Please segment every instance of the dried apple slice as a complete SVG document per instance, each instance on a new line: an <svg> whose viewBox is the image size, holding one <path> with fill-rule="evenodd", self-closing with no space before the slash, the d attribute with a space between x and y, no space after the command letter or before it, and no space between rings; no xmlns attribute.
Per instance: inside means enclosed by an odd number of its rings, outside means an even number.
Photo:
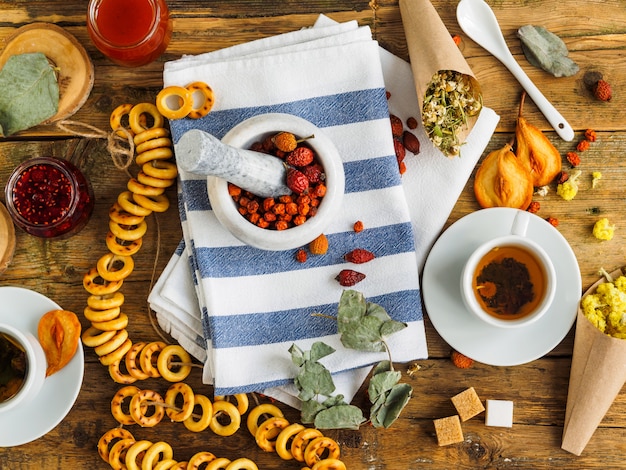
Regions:
<svg viewBox="0 0 626 470"><path fill-rule="evenodd" d="M44 351L47 361L47 367L46 376L49 376L61 370L73 357L77 350L81 332L81 324L76 314L67 310L56 309L48 312L41 317L38 326L38 335L39 341Z"/></svg>

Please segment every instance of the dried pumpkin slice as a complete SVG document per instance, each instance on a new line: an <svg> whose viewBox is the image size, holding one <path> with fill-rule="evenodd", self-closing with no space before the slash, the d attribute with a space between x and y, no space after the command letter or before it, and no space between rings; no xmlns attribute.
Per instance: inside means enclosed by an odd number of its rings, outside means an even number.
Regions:
<svg viewBox="0 0 626 470"><path fill-rule="evenodd" d="M81 332L81 324L76 314L68 310L56 309L44 314L41 318L38 325L38 335L39 341L44 351L47 361L47 367L46 376L49 376L61 370L73 357L77 350Z"/></svg>
<svg viewBox="0 0 626 470"><path fill-rule="evenodd" d="M510 207L524 210L530 205L533 195L533 182L530 174L511 150L511 144L507 143L500 149L493 151L487 155L476 172L474 184L475 197L482 208L496 207Z"/></svg>

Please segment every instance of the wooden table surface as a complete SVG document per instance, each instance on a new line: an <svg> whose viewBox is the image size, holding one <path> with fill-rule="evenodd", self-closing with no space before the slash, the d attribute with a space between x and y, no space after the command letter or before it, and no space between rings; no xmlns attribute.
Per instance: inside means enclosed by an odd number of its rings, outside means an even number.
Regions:
<svg viewBox="0 0 626 470"><path fill-rule="evenodd" d="M476 363L469 369L457 369L449 359L451 350L425 318L430 359L419 361L420 371L402 378L414 387L413 398L397 423L387 431L365 426L359 431L328 432L340 442L343 459L350 469L487 468L623 468L626 457L626 396L618 396L580 458L560 449L574 336L573 331L552 351L539 360L517 367L497 367ZM626 60L626 1L571 0L551 1L490 0L508 44L520 64L577 131L574 142L560 141L531 101L524 107L527 119L544 130L563 155L572 150L586 128L596 129L599 139L582 155L581 169L587 174L596 169L604 173L600 186L592 191L585 180L576 199L567 203L552 192L541 200L540 216L558 218L558 229L573 247L581 270L583 291L596 280L599 267L611 270L625 264L626 214L624 210L626 167ZM223 1L169 0L174 26L172 42L164 55L154 64L135 69L120 68L107 60L91 45L85 26L86 1L68 0L0 0L0 43L20 26L37 21L57 23L75 36L86 46L95 67L95 83L89 100L73 118L107 131L110 110L124 102L153 101L162 84L162 63L188 53L209 51L309 26L321 12L338 21L355 20L370 27L381 45L404 59L409 58L397 0L316 0L312 1L236 0ZM56 155L77 162L91 181L98 201L88 226L72 238L49 242L18 232L16 253L10 268L0 275L0 285L19 285L42 293L65 308L80 313L84 328L89 324L82 315L87 295L82 286L82 276L106 250L104 243L110 206L125 187L128 176L114 167L101 139L78 139L51 126L36 128L0 142L0 182L3 187L12 169L24 159L38 155ZM67 417L47 435L26 445L0 449L0 469L109 468L96 453L96 444L103 433L117 424L109 410L110 399L118 388L90 348L85 348L85 376L78 399ZM143 248L135 260L135 270L125 284L126 310L131 313L130 338L149 342L160 338L150 323L146 300L155 276L160 273L182 236L176 207L157 218L151 217ZM521 88L504 66L461 33L455 17L456 1L438 0L432 1L451 33L463 36L462 50L483 87L485 103L502 117L487 151L501 147L513 134ZM179 423L162 422L153 429L132 428L135 438L170 442L178 459L188 458L197 451L208 450L225 457L248 456L264 469L296 469L301 467L259 450L246 430L224 439L208 431L197 434L186 431ZM445 447L438 447L432 420L455 413L449 398L472 385L482 397L514 401L513 428L486 427L483 414L463 424L465 442ZM524 24L539 24L563 38L581 71L573 77L557 79L529 65L522 54L515 30ZM614 87L612 102L597 102L583 84L583 74L598 70ZM474 198L470 179L446 225L479 208ZM602 215L618 226L613 241L600 242L591 235L593 223ZM209 386L201 384L200 369L193 370L189 382L197 393L213 394ZM153 378L141 386L164 392L168 385ZM298 421L299 413L283 405L289 421ZM176 192L170 188L168 195L173 202Z"/></svg>

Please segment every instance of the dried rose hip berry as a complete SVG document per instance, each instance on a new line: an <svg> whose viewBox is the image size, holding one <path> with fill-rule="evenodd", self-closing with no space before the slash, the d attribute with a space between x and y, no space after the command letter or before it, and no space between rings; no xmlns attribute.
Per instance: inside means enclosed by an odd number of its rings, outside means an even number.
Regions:
<svg viewBox="0 0 626 470"><path fill-rule="evenodd" d="M417 137L412 133L408 131L403 131L402 142L405 148L410 152L416 155L420 152L420 143Z"/></svg>
<svg viewBox="0 0 626 470"><path fill-rule="evenodd" d="M362 264L370 261L375 258L375 254L365 249L358 248L349 252L344 255L344 259L349 262L356 264Z"/></svg>
<svg viewBox="0 0 626 470"><path fill-rule="evenodd" d="M299 147L287 154L286 160L287 164L292 165L298 167L304 167L312 163L314 159L314 153L310 148L306 147Z"/></svg>
<svg viewBox="0 0 626 470"><path fill-rule="evenodd" d="M301 172L293 168L289 168L287 171L287 178L286 183L290 190L297 194L301 194L305 192L309 189L309 181L307 177Z"/></svg>
<svg viewBox="0 0 626 470"><path fill-rule="evenodd" d="M399 163L403 161L406 155L406 150L402 142L397 139L393 139L395 153L397 160L398 164Z"/></svg>
<svg viewBox="0 0 626 470"><path fill-rule="evenodd" d="M325 174L324 174L322 166L316 163L308 165L301 169L301 171L308 179L311 184L319 183L325 179Z"/></svg>
<svg viewBox="0 0 626 470"><path fill-rule="evenodd" d="M347 287L353 286L364 279L365 279L366 275L362 273L353 270L347 269L343 269L336 277L336 279L342 286Z"/></svg>
<svg viewBox="0 0 626 470"><path fill-rule="evenodd" d="M416 129L418 126L418 122L416 118L414 117L409 117L407 120L407 127L410 129Z"/></svg>
<svg viewBox="0 0 626 470"><path fill-rule="evenodd" d="M401 137L404 130L404 126L402 121L398 116L391 114L390 115L390 120L391 124L392 134L395 137Z"/></svg>

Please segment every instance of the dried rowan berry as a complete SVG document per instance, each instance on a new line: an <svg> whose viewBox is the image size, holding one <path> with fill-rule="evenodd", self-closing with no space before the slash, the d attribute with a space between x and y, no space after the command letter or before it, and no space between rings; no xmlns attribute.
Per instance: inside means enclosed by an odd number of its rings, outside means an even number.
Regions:
<svg viewBox="0 0 626 470"><path fill-rule="evenodd" d="M563 171L562 171L558 173L555 179L556 184L561 184L565 182L569 179L569 176L567 172Z"/></svg>
<svg viewBox="0 0 626 470"><path fill-rule="evenodd" d="M326 185L321 182L314 186L314 187L312 191L311 192L314 197L319 198L324 197L326 193L327 188Z"/></svg>
<svg viewBox="0 0 626 470"><path fill-rule="evenodd" d="M558 219L554 217L547 217L546 220L549 223L553 226L556 227L558 227L559 223Z"/></svg>
<svg viewBox="0 0 626 470"><path fill-rule="evenodd" d="M290 202L283 204L283 213L285 214L292 215L296 215L298 212L298 207L297 203L293 202Z"/></svg>
<svg viewBox="0 0 626 470"><path fill-rule="evenodd" d="M590 142L595 142L597 138L597 136L596 132L592 129L587 129L585 132L585 139L589 141Z"/></svg>
<svg viewBox="0 0 626 470"><path fill-rule="evenodd" d="M454 42L457 47L461 45L462 39L460 35L452 35L452 38Z"/></svg>
<svg viewBox="0 0 626 470"><path fill-rule="evenodd" d="M294 150L297 146L297 140L294 134L287 132L280 132L272 137L272 141L276 148L281 151L286 152L290 152Z"/></svg>
<svg viewBox="0 0 626 470"><path fill-rule="evenodd" d="M354 223L353 228L354 232L359 233L363 231L364 230L364 226L363 222L359 220Z"/></svg>
<svg viewBox="0 0 626 470"><path fill-rule="evenodd" d="M393 139L394 149L396 157L398 164L403 161L406 155L406 150L402 142L398 139Z"/></svg>
<svg viewBox="0 0 626 470"><path fill-rule="evenodd" d="M408 131L403 131L402 141L404 146L407 150L415 155L419 154L420 150L420 143L417 137L412 133Z"/></svg>
<svg viewBox="0 0 626 470"><path fill-rule="evenodd" d="M323 234L321 234L309 243L309 250L312 254L317 255L321 255L327 253L329 247L329 243L327 237Z"/></svg>
<svg viewBox="0 0 626 470"><path fill-rule="evenodd" d="M298 215L294 217L293 218L292 220L294 225L301 225L305 223L307 219L305 215Z"/></svg>
<svg viewBox="0 0 626 470"><path fill-rule="evenodd" d="M285 230L289 227L287 222L282 220L280 220L276 222L275 226L276 230Z"/></svg>
<svg viewBox="0 0 626 470"><path fill-rule="evenodd" d="M577 149L580 153L581 152L588 150L590 146L590 144L588 140L581 140L577 145Z"/></svg>
<svg viewBox="0 0 626 470"><path fill-rule="evenodd" d="M364 279L365 279L366 275L362 273L349 269L345 269L340 271L340 272L336 277L336 279L342 286L347 287L353 286Z"/></svg>
<svg viewBox="0 0 626 470"><path fill-rule="evenodd" d="M297 250L295 257L298 262L303 263L307 261L307 254L305 250L301 248Z"/></svg>
<svg viewBox="0 0 626 470"><path fill-rule="evenodd" d="M312 163L314 159L314 152L310 148L306 147L299 147L287 154L286 160L287 164L292 165L298 167L304 167Z"/></svg>
<svg viewBox="0 0 626 470"><path fill-rule="evenodd" d="M601 101L611 101L612 97L612 92L611 85L603 79L599 79L596 83L593 89L594 96Z"/></svg>
<svg viewBox="0 0 626 470"><path fill-rule="evenodd" d="M404 127L402 120L397 116L393 114L390 114L390 118L392 133L393 136L398 138L401 137L402 133L403 133Z"/></svg>
<svg viewBox="0 0 626 470"><path fill-rule="evenodd" d="M452 351L451 355L451 359L454 365L459 368L463 369L470 368L473 364L474 360L470 358L457 351Z"/></svg>
<svg viewBox="0 0 626 470"><path fill-rule="evenodd" d="M272 153L276 148L273 141L272 137L271 136L264 139L261 144L262 151L268 153Z"/></svg>
<svg viewBox="0 0 626 470"><path fill-rule="evenodd" d="M227 188L228 186L228 192L231 197L233 197L240 196L242 191L239 187L231 183L228 183Z"/></svg>
<svg viewBox="0 0 626 470"><path fill-rule="evenodd" d="M358 248L349 252L344 255L344 259L349 262L356 264L362 264L370 261L375 258L375 254L365 249Z"/></svg>
<svg viewBox="0 0 626 470"><path fill-rule="evenodd" d="M568 152L566 156L567 160L573 168L580 164L580 159L579 155L575 152Z"/></svg>
<svg viewBox="0 0 626 470"><path fill-rule="evenodd" d="M527 209L528 212L532 213L536 213L539 211L540 207L540 203L537 201L532 201Z"/></svg>
<svg viewBox="0 0 626 470"><path fill-rule="evenodd" d="M406 122L408 128L412 130L417 128L418 126L418 122L416 118L411 116L411 117L408 118Z"/></svg>
<svg viewBox="0 0 626 470"><path fill-rule="evenodd" d="M322 166L316 163L312 163L314 164L308 165L301 169L302 173L308 178L310 183L317 183L321 181L325 180L325 175Z"/></svg>
<svg viewBox="0 0 626 470"><path fill-rule="evenodd" d="M300 194L306 192L309 188L309 181L307 177L301 172L293 168L289 168L287 171L287 179L286 183L288 188L296 194Z"/></svg>

